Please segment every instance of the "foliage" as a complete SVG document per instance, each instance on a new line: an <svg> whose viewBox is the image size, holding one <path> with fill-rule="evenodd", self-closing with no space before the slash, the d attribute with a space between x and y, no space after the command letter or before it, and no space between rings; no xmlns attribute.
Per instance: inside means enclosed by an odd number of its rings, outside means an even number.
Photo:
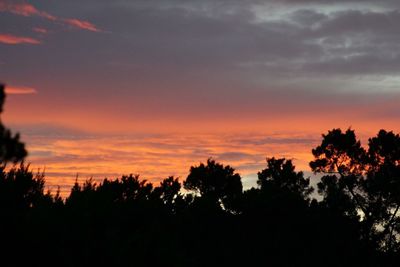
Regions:
<svg viewBox="0 0 400 267"><path fill-rule="evenodd" d="M206 165L201 162L199 166L191 167L189 175L183 184L185 189L194 191L200 194L201 197L209 199L213 203L219 205L219 203L223 204L225 208L230 209L234 208L235 203L242 193L243 190L240 176L231 166L225 166L209 158Z"/></svg>
<svg viewBox="0 0 400 267"><path fill-rule="evenodd" d="M304 178L303 172L296 172L293 164L291 160L270 158L267 158L267 168L258 173L258 183L263 191L272 189L281 193L289 193L304 199L308 198L313 191L313 189L310 185L310 178Z"/></svg>
<svg viewBox="0 0 400 267"><path fill-rule="evenodd" d="M400 137L392 132L381 130L376 137L370 138L367 151L361 147L360 141L356 139L354 131L349 129L344 133L339 129L335 129L323 136L323 140L320 146L313 150L315 160L310 163L312 170L317 173L325 173L318 185L319 192L324 196L322 204L334 211L358 220L360 224L361 238L370 245L385 251L393 252L399 249L398 231L399 219L398 213L400 205Z"/></svg>

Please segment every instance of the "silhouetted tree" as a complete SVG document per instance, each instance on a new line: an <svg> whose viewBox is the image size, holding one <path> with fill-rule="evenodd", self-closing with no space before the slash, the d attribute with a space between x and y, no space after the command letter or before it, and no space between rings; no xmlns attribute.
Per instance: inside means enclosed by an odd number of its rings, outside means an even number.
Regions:
<svg viewBox="0 0 400 267"><path fill-rule="evenodd" d="M365 190L368 194L368 202L369 204L368 211L371 217L375 218L376 222L374 222L384 229L379 234L379 238L382 247L390 251L399 249L400 219L398 215L400 206L400 135L382 130L374 137L369 139L368 160L369 158L367 176L363 184Z"/></svg>
<svg viewBox="0 0 400 267"><path fill-rule="evenodd" d="M303 199L307 199L314 189L310 185L310 178L304 178L303 172L296 172L293 164L291 160L281 159L277 159L273 158L267 158L267 168L258 173L258 183L263 191L279 191L282 193L289 193L299 197Z"/></svg>
<svg viewBox="0 0 400 267"><path fill-rule="evenodd" d="M326 135L322 135L323 139L321 145L311 151L316 159L310 163L311 170L317 173L324 173L328 175L322 177L321 181L318 185L319 192L324 195L324 200L327 205L348 215L357 216L357 211L362 211L364 215L368 216L365 206L365 199L363 195L362 181L363 181L365 172L366 152L361 146L360 141L357 140L353 130L349 129L344 133L339 129L334 129Z"/></svg>
<svg viewBox="0 0 400 267"><path fill-rule="evenodd" d="M175 177L171 176L161 181L159 186L154 188L153 193L157 198L161 199L163 203L167 206L167 208L173 212L175 212L184 205L184 200L183 196L180 192L181 188L181 185L178 178L173 178Z"/></svg>
<svg viewBox="0 0 400 267"><path fill-rule="evenodd" d="M33 172L29 170L29 165L27 166L21 164L18 168L15 167L7 171L1 168L0 175L0 205L3 211L6 209L11 212L24 210L25 211L30 208L37 206L45 196L44 191L44 174L42 173L33 174Z"/></svg>
<svg viewBox="0 0 400 267"><path fill-rule="evenodd" d="M203 197L208 199L217 204L222 204L225 208L229 209L233 208L240 197L242 193L242 184L240 175L231 167L229 165L225 166L209 158L206 165L201 162L199 166L191 167L190 172L184 184L185 189L197 192Z"/></svg>
<svg viewBox="0 0 400 267"><path fill-rule="evenodd" d="M13 135L10 130L5 128L0 120L0 164L4 165L8 162L16 163L22 161L26 157L27 153L24 144L19 141L19 134ZM0 112L2 112L5 99L6 98L4 85L0 84Z"/></svg>
<svg viewBox="0 0 400 267"><path fill-rule="evenodd" d="M369 139L369 147L368 151L361 147L361 143L356 138L354 131L349 129L345 133L338 129L334 129L324 136L321 145L312 150L315 160L309 164L315 173L325 173L318 185L318 190L324 197L323 203L328 207L341 213L345 216L349 216L360 221L361 233L362 238L370 244L392 251L397 243L397 234L399 202L400 169L399 165L400 155L400 137L392 133L381 130L376 137Z"/></svg>

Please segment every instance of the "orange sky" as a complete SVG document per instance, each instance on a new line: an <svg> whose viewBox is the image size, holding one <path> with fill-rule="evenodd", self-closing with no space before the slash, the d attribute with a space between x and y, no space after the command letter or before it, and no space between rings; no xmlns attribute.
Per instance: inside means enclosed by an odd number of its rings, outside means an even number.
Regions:
<svg viewBox="0 0 400 267"><path fill-rule="evenodd" d="M293 158L299 170L309 171L310 151L320 142L321 134L333 128L353 128L364 143L380 129L399 131L400 61L398 25L400 21L399 3L392 1L226 1L144 1L38 0L34 1L0 0L0 80L7 84L8 96L2 120L9 127L21 133L30 153L28 160L34 168L46 168L48 184L53 187L60 184L65 195L78 174L82 181L92 176L97 179L138 172L145 178L155 182L172 174L185 178L190 167L210 157L234 167L243 175L245 186L255 185L256 173L264 167L266 156Z"/></svg>
<svg viewBox="0 0 400 267"><path fill-rule="evenodd" d="M124 118L115 119L111 116L100 116L82 112L82 116L61 116L62 110L55 110L42 117L44 121L33 123L37 111L29 112L20 109L19 103L28 99L33 100L37 95L11 95L8 99L4 119L5 123L20 131L30 153L28 160L34 169L46 169L47 183L54 191L60 185L63 195L67 194L77 175L80 181L93 177L97 181L106 177L115 178L125 174L139 174L145 179L155 182L172 175L185 179L190 166L206 161L210 157L236 168L243 178L243 182L246 187L255 186L256 173L265 167L265 158L274 156L293 159L298 170L303 170L310 176L308 164L312 158L311 151L321 140L321 134L334 127L346 128L353 127L365 145L368 137L372 136L382 128L399 131L390 127L396 120L384 119L366 121L354 120L348 110L349 116L334 114L312 118L308 114L295 116L280 117L278 121L268 118L258 118L248 119L239 117L235 120L208 121L194 120L181 116L153 122L147 124L140 121L133 123ZM103 125L112 125L111 130ZM53 119L58 124L50 124ZM14 123L20 120L22 124Z"/></svg>

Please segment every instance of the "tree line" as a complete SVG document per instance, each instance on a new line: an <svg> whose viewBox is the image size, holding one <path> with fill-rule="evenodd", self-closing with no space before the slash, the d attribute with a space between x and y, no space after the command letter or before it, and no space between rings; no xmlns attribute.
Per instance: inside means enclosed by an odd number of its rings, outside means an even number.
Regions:
<svg viewBox="0 0 400 267"><path fill-rule="evenodd" d="M151 266L375 266L397 266L400 259L400 215L400 136L390 131L380 130L377 135L369 139L367 147L363 147L352 129L345 130L334 129L323 135L320 145L312 149L313 159L310 163L311 170L322 178L314 189L304 173L296 170L292 160L283 158L267 158L265 168L258 172L257 187L243 191L241 176L230 166L219 163L212 159L190 168L188 176L183 182L171 175L156 186L135 175L122 176L116 179L105 179L98 183L90 179L81 184L76 182L69 195L64 199L57 193L45 192L45 174L33 172L24 162L27 152L18 135L14 135L0 123L0 234L2 266ZM0 108L5 96L3 92L0 96Z"/></svg>

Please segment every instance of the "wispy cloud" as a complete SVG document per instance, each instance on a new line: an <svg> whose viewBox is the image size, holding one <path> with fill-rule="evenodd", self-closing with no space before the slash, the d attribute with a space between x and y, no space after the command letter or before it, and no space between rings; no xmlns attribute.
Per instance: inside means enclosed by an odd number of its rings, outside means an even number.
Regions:
<svg viewBox="0 0 400 267"><path fill-rule="evenodd" d="M34 27L32 30L37 33L43 34L47 34L48 32L48 30L44 28L38 27Z"/></svg>
<svg viewBox="0 0 400 267"><path fill-rule="evenodd" d="M37 94L37 90L33 88L29 87L24 87L18 86L20 87L12 86L8 86L6 89L6 93L9 94L19 94L17 95L26 94Z"/></svg>
<svg viewBox="0 0 400 267"><path fill-rule="evenodd" d="M40 11L32 5L27 3L18 3L0 2L0 11L4 11L9 12L14 14L28 17L31 16L37 16L42 17L49 20L56 20L58 19L54 16L46 12L42 11Z"/></svg>
<svg viewBox="0 0 400 267"><path fill-rule="evenodd" d="M85 30L96 32L101 32L101 30L97 28L94 24L90 23L90 22L77 19L64 19L64 22L73 27Z"/></svg>
<svg viewBox="0 0 400 267"><path fill-rule="evenodd" d="M242 135L216 135L212 134L202 135L173 135L125 136L109 136L80 134L72 131L68 136L61 133L67 130L41 126L35 130L35 126L31 126L31 130L15 127L24 135L24 139L27 143L30 154L29 160L34 168L46 168L48 186L55 186L60 185L66 193L73 184L77 173L82 180L91 177L101 180L105 177L114 178L123 174L138 173L150 181L155 183L170 175L175 175L184 179L188 173L189 168L211 157L222 163L231 165L244 177L254 176L265 167L265 157L285 157L294 159L299 170L308 170L308 162L312 159L310 151L314 144L305 141L309 136L298 136L291 139L283 135L270 135L270 140L276 141L267 143L261 141L255 146L253 141L265 139L265 135L254 136ZM56 132L52 136L51 132ZM299 139L298 143L294 139ZM246 182L246 177L242 182Z"/></svg>
<svg viewBox="0 0 400 267"><path fill-rule="evenodd" d="M26 3L12 3L8 1L0 0L0 12L8 12L17 15L28 17L35 16L43 18L52 21L56 21L61 22L78 29L90 31L95 32L101 32L101 30L92 23L87 21L74 18L63 18L57 17L44 11L39 10L34 6L30 4ZM42 31L36 31L40 33L45 33ZM41 29L40 27L35 29Z"/></svg>
<svg viewBox="0 0 400 267"><path fill-rule="evenodd" d="M38 40L30 37L17 36L9 34L0 34L0 43L11 45L26 44L31 44L36 45L41 44L41 41Z"/></svg>

